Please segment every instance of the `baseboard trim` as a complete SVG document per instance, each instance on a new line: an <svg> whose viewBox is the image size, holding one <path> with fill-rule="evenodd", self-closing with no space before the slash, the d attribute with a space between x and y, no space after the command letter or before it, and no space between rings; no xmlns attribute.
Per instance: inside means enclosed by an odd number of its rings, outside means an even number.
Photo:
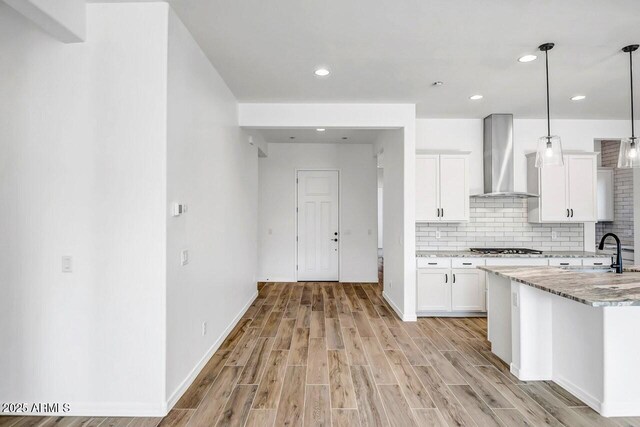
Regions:
<svg viewBox="0 0 640 427"><path fill-rule="evenodd" d="M555 381L552 377L551 373L523 371L516 365L512 362L510 365L510 372L520 380L523 381L548 381L553 380Z"/></svg>
<svg viewBox="0 0 640 427"><path fill-rule="evenodd" d="M281 278L261 279L257 279L257 282L272 283L276 282L289 283L297 283L297 281L293 278L288 277L286 278Z"/></svg>
<svg viewBox="0 0 640 427"><path fill-rule="evenodd" d="M411 315L412 314L406 314L389 298L387 294L383 291L382 295L384 299L401 319L406 322L413 322L417 321L417 317L415 314Z"/></svg>
<svg viewBox="0 0 640 427"><path fill-rule="evenodd" d="M553 381L572 394L585 403L597 412L601 414L604 404L596 398L576 385L572 382L561 376L553 377Z"/></svg>
<svg viewBox="0 0 640 427"><path fill-rule="evenodd" d="M192 384L209 360L222 344L224 340L244 315L258 296L257 290L243 307L240 312L231 322L197 364L183 381L172 394L166 403L166 408L167 412L172 409L186 391Z"/></svg>
<svg viewBox="0 0 640 427"><path fill-rule="evenodd" d="M487 312L439 312L419 311L417 313L417 317L487 317Z"/></svg>

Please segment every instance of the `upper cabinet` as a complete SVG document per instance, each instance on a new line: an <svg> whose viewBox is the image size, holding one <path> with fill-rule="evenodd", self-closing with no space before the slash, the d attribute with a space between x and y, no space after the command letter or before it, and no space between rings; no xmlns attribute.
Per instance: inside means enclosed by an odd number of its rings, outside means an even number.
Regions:
<svg viewBox="0 0 640 427"><path fill-rule="evenodd" d="M549 222L553 223L568 222L595 222L597 218L597 153L567 153L564 157L564 167L535 168L535 153L527 154L527 192L539 194L540 198L530 198L528 202L529 216L529 222L538 223Z"/></svg>
<svg viewBox="0 0 640 427"><path fill-rule="evenodd" d="M468 153L426 154L419 152L416 156L416 222L464 222L469 220L469 167Z"/></svg>

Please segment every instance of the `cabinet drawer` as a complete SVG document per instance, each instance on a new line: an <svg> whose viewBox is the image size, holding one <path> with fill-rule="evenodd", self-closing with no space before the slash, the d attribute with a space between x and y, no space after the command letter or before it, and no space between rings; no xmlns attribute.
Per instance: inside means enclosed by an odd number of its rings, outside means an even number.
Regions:
<svg viewBox="0 0 640 427"><path fill-rule="evenodd" d="M451 259L447 258L439 258L417 257L417 268L451 268Z"/></svg>
<svg viewBox="0 0 640 427"><path fill-rule="evenodd" d="M451 260L452 264L452 268L474 268L478 266L482 266L485 265L485 259L481 258L455 258Z"/></svg>
<svg viewBox="0 0 640 427"><path fill-rule="evenodd" d="M550 258L549 261L549 265L552 266L581 266L582 264L582 259L578 258Z"/></svg>
<svg viewBox="0 0 640 427"><path fill-rule="evenodd" d="M585 266L608 266L612 263L610 258L585 258L583 259L582 260L582 265Z"/></svg>

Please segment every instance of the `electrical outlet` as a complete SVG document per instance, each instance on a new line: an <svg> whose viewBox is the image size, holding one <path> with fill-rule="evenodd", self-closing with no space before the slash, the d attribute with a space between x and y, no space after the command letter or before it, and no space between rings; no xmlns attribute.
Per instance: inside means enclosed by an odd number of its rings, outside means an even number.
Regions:
<svg viewBox="0 0 640 427"><path fill-rule="evenodd" d="M552 231L551 236L552 240L557 240L558 236L557 237L557 233L556 231Z"/></svg>
<svg viewBox="0 0 640 427"><path fill-rule="evenodd" d="M207 333L207 323L206 321L202 323L202 336L205 336Z"/></svg>
<svg viewBox="0 0 640 427"><path fill-rule="evenodd" d="M393 287L393 282L391 281L388 282L388 287L391 288Z"/></svg>
<svg viewBox="0 0 640 427"><path fill-rule="evenodd" d="M436 235L436 239L440 239L441 237L441 232L438 230L436 230L435 235Z"/></svg>
<svg viewBox="0 0 640 427"><path fill-rule="evenodd" d="M189 262L189 251L186 249L181 251L181 265L184 266L188 264Z"/></svg>
<svg viewBox="0 0 640 427"><path fill-rule="evenodd" d="M518 306L519 308L518 294L516 293L512 293L512 305L517 308Z"/></svg>
<svg viewBox="0 0 640 427"><path fill-rule="evenodd" d="M72 271L72 257L70 256L62 256L62 272L65 273L71 273Z"/></svg>

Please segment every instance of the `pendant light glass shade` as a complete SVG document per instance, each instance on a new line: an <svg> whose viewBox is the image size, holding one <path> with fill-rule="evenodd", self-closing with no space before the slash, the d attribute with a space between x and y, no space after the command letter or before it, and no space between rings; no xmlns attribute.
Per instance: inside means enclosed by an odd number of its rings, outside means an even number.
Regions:
<svg viewBox="0 0 640 427"><path fill-rule="evenodd" d="M560 136L550 134L550 113L549 90L549 76L548 55L548 51L554 47L554 43L545 43L538 48L545 53L546 87L547 117L547 135L539 138L538 142L535 166L539 168L546 167L556 167L564 165L564 160Z"/></svg>
<svg viewBox="0 0 640 427"><path fill-rule="evenodd" d="M552 136L544 136L539 138L538 142L535 166L539 168L544 167L563 166L564 162L561 142L561 138L556 135Z"/></svg>
<svg viewBox="0 0 640 427"><path fill-rule="evenodd" d="M620 146L618 162L618 168L640 168L640 153L638 150L637 142L637 138L629 138L621 141Z"/></svg>
<svg viewBox="0 0 640 427"><path fill-rule="evenodd" d="M630 82L630 90L631 106L630 110L631 114L631 137L621 141L618 162L618 168L640 168L640 156L637 137L635 137L634 118L633 80L633 53L638 49L638 45L630 45L623 48L622 51L629 54Z"/></svg>

